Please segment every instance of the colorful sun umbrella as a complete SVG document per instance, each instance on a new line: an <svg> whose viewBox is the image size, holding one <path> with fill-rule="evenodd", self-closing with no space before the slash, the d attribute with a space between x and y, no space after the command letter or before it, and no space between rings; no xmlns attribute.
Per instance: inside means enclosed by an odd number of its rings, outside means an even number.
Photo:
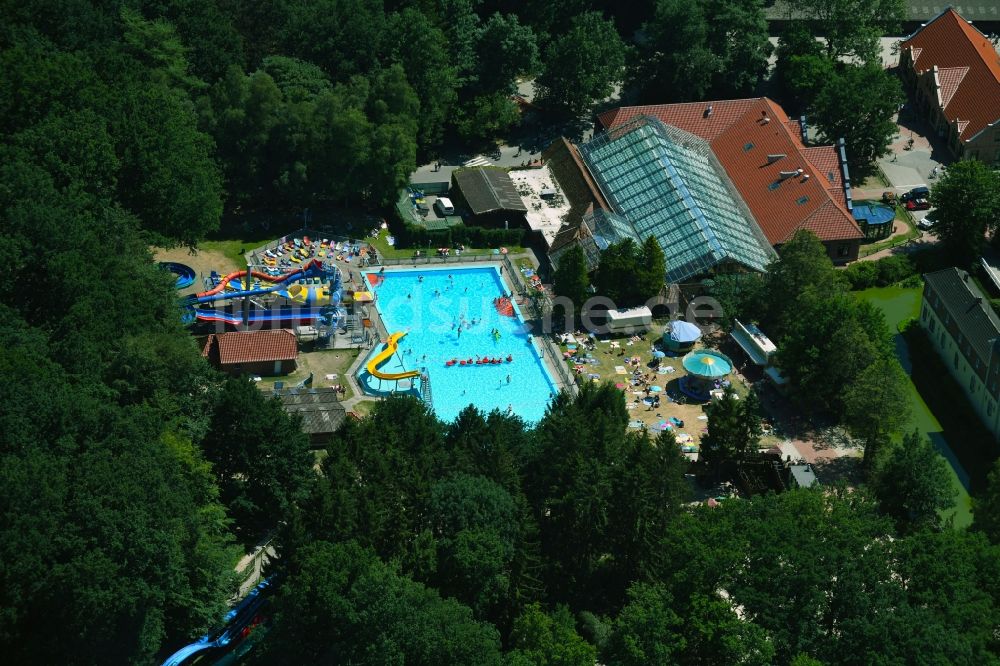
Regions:
<svg viewBox="0 0 1000 666"><path fill-rule="evenodd" d="M687 354L682 361L684 368L693 375L704 378L717 378L727 376L732 370L732 362L723 354L709 350L699 350Z"/></svg>

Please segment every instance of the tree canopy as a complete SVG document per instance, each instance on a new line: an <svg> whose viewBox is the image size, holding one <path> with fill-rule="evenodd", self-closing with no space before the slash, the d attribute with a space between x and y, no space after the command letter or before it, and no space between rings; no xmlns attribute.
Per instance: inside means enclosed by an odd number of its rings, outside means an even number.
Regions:
<svg viewBox="0 0 1000 666"><path fill-rule="evenodd" d="M842 138L845 140L847 158L851 176L858 180L874 173L875 160L889 153L889 143L898 130L893 117L905 99L899 81L886 72L879 63L860 65L839 65L831 72L817 66L817 61L813 60L813 67L808 77L825 77L810 106L810 119L819 131L822 142L833 143Z"/></svg>
<svg viewBox="0 0 1000 666"><path fill-rule="evenodd" d="M643 27L644 38L637 45L628 80L651 102L660 103L746 96L753 91L768 70L768 59L772 50L760 0L726 0L721 2L669 0L656 0L652 17Z"/></svg>
<svg viewBox="0 0 1000 666"><path fill-rule="evenodd" d="M769 47L758 0L626 3L483 0L196 3L168 0L158 3L6 2L0 34L0 245L5 251L0 286L0 516L0 647L9 664L159 663L171 651L218 628L241 581L234 570L249 545L269 533L277 555L266 569L276 591L258 618L266 623L248 659L266 663L459 664L954 663L997 664L1000 587L995 480L976 504L975 531L954 530L937 518L951 498L943 464L928 442L912 436L897 440L902 380L883 317L854 299L817 239L804 231L787 241L767 277L715 276L732 301L771 327L797 404L847 424L873 458L865 484L724 501L713 509L693 502L689 463L672 435L635 431L624 393L610 383L556 395L538 424L469 407L448 424L415 397L389 395L363 417L348 419L324 451L310 452L299 422L253 384L212 371L179 318L175 278L155 265L151 245L195 245L241 208L280 213L312 201L378 206L392 201L418 161L454 142L468 149L489 145L520 117L511 96L520 77L541 73L550 101L576 113L605 95L627 49L629 77L648 95L749 95L765 71ZM657 242L651 238L609 248L594 284L621 305L642 304L662 290L665 258ZM788 38L787 84L827 114L830 137L885 110L860 101L853 121L837 109L828 90L805 88L808 66L796 73L794 57L866 56L872 3L859 8L863 33L838 24L826 56ZM980 237L995 229L995 175L964 162L954 166L932 195L941 213L968 208ZM740 456L757 447L759 421L753 396L711 407L704 455ZM568 254L556 287L575 301L587 293L582 256ZM866 68L836 64L832 75L891 99L894 92ZM858 160L878 153L861 137Z"/></svg>
<svg viewBox="0 0 1000 666"><path fill-rule="evenodd" d="M579 116L587 111L593 103L607 97L623 78L625 62L625 47L613 23L604 19L598 12L587 12L573 17L568 32L559 36L550 43L544 53L544 68L535 83L537 94L541 103L571 117Z"/></svg>
<svg viewBox="0 0 1000 666"><path fill-rule="evenodd" d="M987 234L995 234L1000 228L1000 175L978 160L964 160L952 164L931 190L931 202L935 208L935 232L947 248L953 260L960 266L969 267L981 256Z"/></svg>

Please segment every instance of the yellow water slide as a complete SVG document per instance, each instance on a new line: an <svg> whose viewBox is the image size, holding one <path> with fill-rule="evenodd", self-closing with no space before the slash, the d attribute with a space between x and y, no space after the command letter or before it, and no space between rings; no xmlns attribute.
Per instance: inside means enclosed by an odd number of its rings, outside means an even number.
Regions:
<svg viewBox="0 0 1000 666"><path fill-rule="evenodd" d="M398 373L385 373L378 370L377 367L383 363L396 353L398 346L398 340L405 336L407 332L398 332L390 335L385 345L385 348L367 364L367 371L370 375L379 379L390 380L397 380L414 378L421 374L417 371L410 371Z"/></svg>

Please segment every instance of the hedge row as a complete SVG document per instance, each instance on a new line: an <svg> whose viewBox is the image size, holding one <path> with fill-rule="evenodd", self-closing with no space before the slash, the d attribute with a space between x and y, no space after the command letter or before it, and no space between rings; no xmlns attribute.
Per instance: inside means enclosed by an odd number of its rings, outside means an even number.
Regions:
<svg viewBox="0 0 1000 666"><path fill-rule="evenodd" d="M504 246L518 246L522 244L524 229L494 229L462 225L436 230L429 230L419 225L404 223L402 230L396 233L395 243L397 248L411 248L420 249L444 247L453 247L456 243L478 248L496 248Z"/></svg>
<svg viewBox="0 0 1000 666"><path fill-rule="evenodd" d="M843 271L849 281L853 290L861 290L873 287L884 287L900 282L918 274L916 265L907 256L899 255L894 255L874 261L859 261L852 264Z"/></svg>

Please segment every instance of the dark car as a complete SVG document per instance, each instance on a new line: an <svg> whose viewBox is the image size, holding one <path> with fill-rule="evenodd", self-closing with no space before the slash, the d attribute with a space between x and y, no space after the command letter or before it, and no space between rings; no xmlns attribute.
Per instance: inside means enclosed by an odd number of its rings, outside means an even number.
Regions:
<svg viewBox="0 0 1000 666"><path fill-rule="evenodd" d="M929 188L925 186L921 186L910 190L909 192L903 194L899 199L903 202L908 202L917 199L928 199L930 192Z"/></svg>
<svg viewBox="0 0 1000 666"><path fill-rule="evenodd" d="M910 211L923 210L927 210L931 208L930 202L926 199L912 199L906 202L906 209Z"/></svg>

